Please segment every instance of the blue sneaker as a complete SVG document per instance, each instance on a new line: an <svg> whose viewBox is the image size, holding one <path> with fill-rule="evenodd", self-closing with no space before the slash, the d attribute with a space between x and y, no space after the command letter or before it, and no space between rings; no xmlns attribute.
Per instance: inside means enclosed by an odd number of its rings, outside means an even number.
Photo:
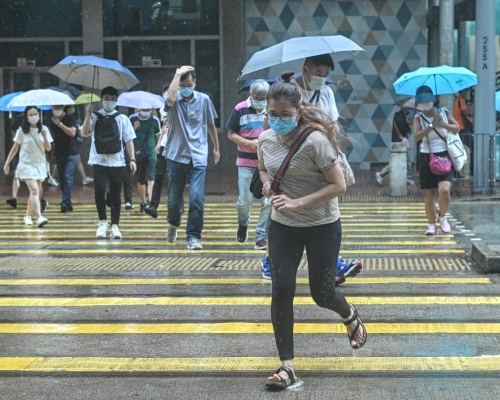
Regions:
<svg viewBox="0 0 500 400"><path fill-rule="evenodd" d="M269 259L267 256L261 261L260 268L262 272L262 277L265 279L271 279L271 267Z"/></svg>
<svg viewBox="0 0 500 400"><path fill-rule="evenodd" d="M353 277L357 275L361 271L362 267L362 262L359 260L355 260L349 263L344 262L343 258L339 258L337 262L336 273L336 280L335 285L337 286L345 282L347 277Z"/></svg>

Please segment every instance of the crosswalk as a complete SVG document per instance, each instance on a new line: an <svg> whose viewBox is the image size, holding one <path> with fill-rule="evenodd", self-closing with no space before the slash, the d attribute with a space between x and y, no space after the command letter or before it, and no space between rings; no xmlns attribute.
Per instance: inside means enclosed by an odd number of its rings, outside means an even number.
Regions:
<svg viewBox="0 0 500 400"><path fill-rule="evenodd" d="M122 212L122 241L95 239L96 215L93 204L78 204L73 213L62 214L50 209L46 215L50 223L42 229L22 226L22 212L1 208L0 220L0 375L15 377L33 373L48 379L55 373L62 377L78 373L137 376L150 373L172 373L186 385L195 376L210 379L211 374L250 374L256 385L262 385L267 374L279 366L269 314L271 283L260 278L258 266L264 251L254 250L252 240L240 245L235 237L237 223L235 205L228 203L207 204L202 251L189 251L181 237L173 244L165 241L166 222L163 215L154 220L134 210ZM363 374L435 374L452 373L470 377L477 373L496 374L500 372L498 337L500 330L500 297L497 283L489 277L478 274L467 260L468 239L455 231L432 238L422 235L426 224L422 204L346 204L341 207L344 234L341 252L345 259L362 258L364 272L339 287L347 299L356 305L369 333L368 344L358 352L351 351L342 321L328 311L318 308L309 296L306 259L299 269L295 302L296 369L304 378L305 386L319 379L316 374L342 373Z"/></svg>

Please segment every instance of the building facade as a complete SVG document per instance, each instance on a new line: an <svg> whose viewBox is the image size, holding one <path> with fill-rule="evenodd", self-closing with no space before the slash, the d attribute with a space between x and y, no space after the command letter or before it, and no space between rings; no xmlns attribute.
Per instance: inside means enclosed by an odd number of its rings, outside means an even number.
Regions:
<svg viewBox="0 0 500 400"><path fill-rule="evenodd" d="M237 149L227 138L224 125L234 105L248 94L239 92L240 84L236 80L241 69L254 52L295 36L346 35L366 50L357 59L336 64L332 78L335 83L333 87L345 132L352 139L353 147L348 159L355 165L369 169L370 163L387 162L394 102L398 99L391 85L401 74L427 64L427 35L426 26L427 0L293 0L52 0L44 3L34 0L18 0L4 3L0 17L0 94L64 84L46 71L67 55L95 54L118 60L133 71L141 82L141 88L159 93L163 84L169 82L177 66L189 64L197 68L197 89L211 96L219 114L221 164L209 168L224 169L233 168ZM1 145L0 157L4 158L10 147L10 134L7 129Z"/></svg>

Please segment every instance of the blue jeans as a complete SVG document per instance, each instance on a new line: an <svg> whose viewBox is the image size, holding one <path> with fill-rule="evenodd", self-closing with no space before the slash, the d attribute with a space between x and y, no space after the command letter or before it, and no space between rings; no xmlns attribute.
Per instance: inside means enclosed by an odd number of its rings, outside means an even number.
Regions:
<svg viewBox="0 0 500 400"><path fill-rule="evenodd" d="M66 207L72 207L72 202L71 198L73 186L74 178L74 174L76 167L78 158L78 154L75 155L59 156L56 157L57 168L61 186L62 192L62 201L59 205Z"/></svg>
<svg viewBox="0 0 500 400"><path fill-rule="evenodd" d="M256 168L238 166L238 179L239 197L237 202L238 224L244 226L248 226L250 223L251 208L254 198L249 188L252 177ZM263 197L261 200L261 206L259 219L256 227L255 242L266 238L266 228L271 212L271 203L269 198Z"/></svg>
<svg viewBox="0 0 500 400"><path fill-rule="evenodd" d="M186 232L186 240L193 238L201 239L201 233L203 228L204 214L204 197L206 170L206 166L194 167L192 162L188 164L179 163L167 158L168 195L167 206L168 210L167 215L167 219L168 223L177 227L181 225L181 219L184 209L184 203L183 194L187 178L189 185L189 205L188 218Z"/></svg>

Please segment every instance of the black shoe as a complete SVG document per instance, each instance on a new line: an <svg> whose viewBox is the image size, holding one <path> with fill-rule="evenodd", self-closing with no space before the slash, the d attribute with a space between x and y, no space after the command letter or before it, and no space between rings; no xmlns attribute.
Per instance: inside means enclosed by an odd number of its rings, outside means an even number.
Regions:
<svg viewBox="0 0 500 400"><path fill-rule="evenodd" d="M146 203L141 203L140 210L141 213L144 213L145 209L147 205Z"/></svg>
<svg viewBox="0 0 500 400"><path fill-rule="evenodd" d="M126 210L129 210L134 208L134 206L132 202L130 201L131 202L126 202L125 207Z"/></svg>
<svg viewBox="0 0 500 400"><path fill-rule="evenodd" d="M145 213L153 218L157 218L158 216L156 207L153 206L149 204L144 209L144 211Z"/></svg>
<svg viewBox="0 0 500 400"><path fill-rule="evenodd" d="M62 213L66 213L68 209L66 206L62 205L61 206L60 210Z"/></svg>
<svg viewBox="0 0 500 400"><path fill-rule="evenodd" d="M49 202L47 200L43 199L40 201L41 211L42 213L45 212L49 204Z"/></svg>
<svg viewBox="0 0 500 400"><path fill-rule="evenodd" d="M72 212L73 210L73 206L67 206L66 208L68 212Z"/></svg>
<svg viewBox="0 0 500 400"><path fill-rule="evenodd" d="M7 199L6 202L8 204L12 207L15 208L17 208L17 199L14 197Z"/></svg>
<svg viewBox="0 0 500 400"><path fill-rule="evenodd" d="M238 242L242 243L246 241L248 238L248 226L244 226L240 225L238 227L237 234L237 238Z"/></svg>

